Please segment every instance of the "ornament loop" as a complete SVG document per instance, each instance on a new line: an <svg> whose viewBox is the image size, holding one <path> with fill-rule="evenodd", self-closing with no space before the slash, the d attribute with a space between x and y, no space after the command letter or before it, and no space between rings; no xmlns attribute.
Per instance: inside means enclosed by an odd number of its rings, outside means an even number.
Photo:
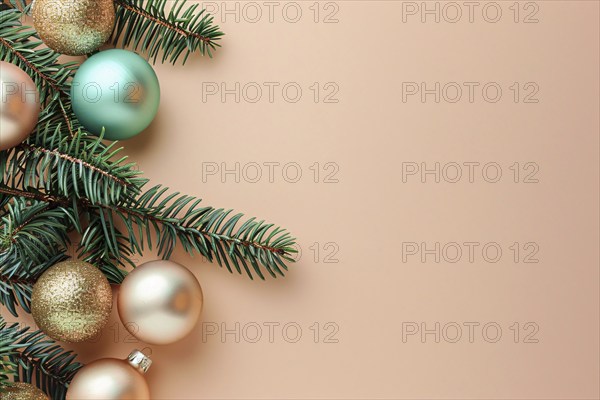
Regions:
<svg viewBox="0 0 600 400"><path fill-rule="evenodd" d="M136 349L131 352L128 357L128 361L130 365L143 374L145 374L149 369L153 361L143 353Z"/></svg>

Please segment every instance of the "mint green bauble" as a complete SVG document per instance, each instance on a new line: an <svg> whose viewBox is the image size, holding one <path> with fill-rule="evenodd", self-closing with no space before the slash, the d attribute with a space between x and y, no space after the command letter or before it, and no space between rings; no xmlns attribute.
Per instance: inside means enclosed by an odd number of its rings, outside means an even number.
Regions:
<svg viewBox="0 0 600 400"><path fill-rule="evenodd" d="M132 52L119 49L112 49L95 54L83 63L79 68L73 80L71 90L73 109L77 117L83 126L93 134L98 135L105 129L104 138L112 140L124 140L134 137L148 127L154 118L158 110L160 99L160 88L158 79L152 67L140 56Z"/></svg>

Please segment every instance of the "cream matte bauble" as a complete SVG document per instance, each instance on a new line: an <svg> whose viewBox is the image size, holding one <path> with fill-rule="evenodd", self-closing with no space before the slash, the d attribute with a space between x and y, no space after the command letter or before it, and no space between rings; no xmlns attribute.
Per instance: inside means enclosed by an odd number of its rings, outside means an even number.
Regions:
<svg viewBox="0 0 600 400"><path fill-rule="evenodd" d="M174 262L162 260L146 263L136 268L126 277L121 286L118 297L118 309L121 320L129 332L137 338L149 344L162 345L172 343L182 339L193 330L199 319L203 303L203 295L200 285L194 275L186 268Z"/></svg>
<svg viewBox="0 0 600 400"><path fill-rule="evenodd" d="M11 63L0 61L0 150L6 150L16 146L25 140L34 129L37 123L40 110L39 95L36 85L27 73L15 65Z"/></svg>
<svg viewBox="0 0 600 400"><path fill-rule="evenodd" d="M151 365L151 360L139 351L135 349L126 360L108 358L95 361L79 370L70 384L66 396L66 400L123 400L127 399L146 400L150 399L150 391L144 374Z"/></svg>

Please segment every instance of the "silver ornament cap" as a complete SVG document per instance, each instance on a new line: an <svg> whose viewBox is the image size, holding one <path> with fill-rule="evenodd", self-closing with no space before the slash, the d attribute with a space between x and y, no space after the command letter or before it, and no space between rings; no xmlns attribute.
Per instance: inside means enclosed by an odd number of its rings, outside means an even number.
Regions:
<svg viewBox="0 0 600 400"><path fill-rule="evenodd" d="M131 366L140 372L140 373L145 374L149 369L152 364L152 360L147 356L139 350L136 349L131 352L128 357L127 360Z"/></svg>

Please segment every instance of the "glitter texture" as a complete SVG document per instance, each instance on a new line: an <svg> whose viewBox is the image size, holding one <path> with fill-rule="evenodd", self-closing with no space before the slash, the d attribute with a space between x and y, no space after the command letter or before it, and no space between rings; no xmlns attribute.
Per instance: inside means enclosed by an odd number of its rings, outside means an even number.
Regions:
<svg viewBox="0 0 600 400"><path fill-rule="evenodd" d="M90 53L97 49L108 40L112 32L116 17L113 0L34 0L32 11L34 26L40 37L47 46L60 53L68 55L82 55Z"/></svg>
<svg viewBox="0 0 600 400"><path fill-rule="evenodd" d="M4 391L0 396L0 400L50 400L41 390L30 384L24 383L11 383L9 387L3 387L2 390Z"/></svg>
<svg viewBox="0 0 600 400"><path fill-rule="evenodd" d="M34 286L32 296L32 314L35 321L46 334L56 340L68 342L81 342L95 337L107 323L112 307L112 291L107 279L97 268L88 263L76 261L67 261L55 265L49 269L42 275Z"/></svg>

